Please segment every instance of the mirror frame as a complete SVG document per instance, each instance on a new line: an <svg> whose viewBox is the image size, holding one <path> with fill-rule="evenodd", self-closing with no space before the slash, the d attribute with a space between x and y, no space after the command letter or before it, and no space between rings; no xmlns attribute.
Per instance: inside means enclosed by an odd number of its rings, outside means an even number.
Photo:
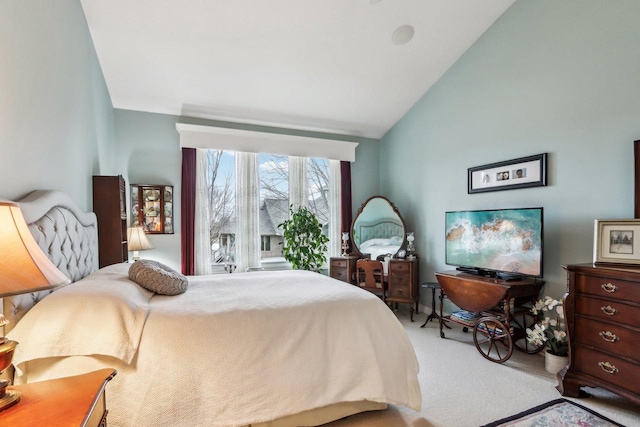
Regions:
<svg viewBox="0 0 640 427"><path fill-rule="evenodd" d="M386 201L392 209L393 212L397 215L401 222L404 230L402 244L398 250L405 248L407 243L406 238L407 229L405 221L403 217L400 213L398 209L389 199L384 196L379 195L375 195L368 198L360 207L353 218L350 228L350 237L352 246L352 250L350 255L359 257L360 258L365 258L365 255L361 252L359 247L356 245L354 237L354 228L357 220L369 202L374 199L382 199ZM393 259L397 257L397 252L392 254Z"/></svg>

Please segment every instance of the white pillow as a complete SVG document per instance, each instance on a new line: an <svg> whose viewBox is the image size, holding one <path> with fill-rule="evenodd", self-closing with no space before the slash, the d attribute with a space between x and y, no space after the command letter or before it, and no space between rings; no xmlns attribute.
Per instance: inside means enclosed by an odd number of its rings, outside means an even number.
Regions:
<svg viewBox="0 0 640 427"><path fill-rule="evenodd" d="M394 236L390 238L389 241L391 245L401 245L403 242L403 237L399 236Z"/></svg>
<svg viewBox="0 0 640 427"><path fill-rule="evenodd" d="M188 280L185 276L165 265L156 261L148 260L136 260L129 270L129 279L137 283L141 286L147 289L163 295L177 295L185 292L188 286Z"/></svg>
<svg viewBox="0 0 640 427"><path fill-rule="evenodd" d="M370 239L361 244L361 249L364 249L373 246L389 246L390 244L389 239L383 238L373 238L375 239Z"/></svg>

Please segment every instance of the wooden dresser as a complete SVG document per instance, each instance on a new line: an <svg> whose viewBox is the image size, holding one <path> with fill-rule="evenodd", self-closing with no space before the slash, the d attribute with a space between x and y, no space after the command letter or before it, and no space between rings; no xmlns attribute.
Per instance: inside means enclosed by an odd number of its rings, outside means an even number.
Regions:
<svg viewBox="0 0 640 427"><path fill-rule="evenodd" d="M405 303L410 305L410 318L413 322L414 305L416 314L418 311L419 291L418 276L418 258L412 260L404 259L393 259L389 261L388 276L388 296L385 300L389 303Z"/></svg>
<svg viewBox="0 0 640 427"><path fill-rule="evenodd" d="M592 264L564 265L567 272L567 292L564 298L564 305L570 349L568 367L558 373L559 384L557 388L563 396L578 397L582 386L601 387L625 397L636 404L640 404L640 352L637 347L640 342L640 268L622 268L598 266Z"/></svg>
<svg viewBox="0 0 640 427"><path fill-rule="evenodd" d="M331 257L330 260L330 277L349 283L354 284L356 262L360 257L352 255L347 256Z"/></svg>
<svg viewBox="0 0 640 427"><path fill-rule="evenodd" d="M97 217L98 225L99 268L114 264L128 261L127 230L126 189L125 181L122 176L93 176L93 209Z"/></svg>

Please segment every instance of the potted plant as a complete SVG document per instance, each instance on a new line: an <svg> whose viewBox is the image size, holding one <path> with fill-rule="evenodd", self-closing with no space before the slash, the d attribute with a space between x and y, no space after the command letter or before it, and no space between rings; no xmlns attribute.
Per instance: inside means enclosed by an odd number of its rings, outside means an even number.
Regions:
<svg viewBox="0 0 640 427"><path fill-rule="evenodd" d="M284 258L291 263L294 269L301 269L318 272L326 261L326 257L328 237L323 234L322 227L315 214L303 206L296 209L291 204L290 209L290 218L277 226L282 227L284 240L283 251Z"/></svg>
<svg viewBox="0 0 640 427"><path fill-rule="evenodd" d="M568 361L568 342L566 332L563 330L564 326L564 314L561 300L560 301L545 295L544 299L538 300L530 310L536 316L542 314L542 319L531 328L526 329L528 341L537 346L546 346L547 348L545 355L545 369L549 372L555 374L566 366ZM544 315L546 313L551 315Z"/></svg>

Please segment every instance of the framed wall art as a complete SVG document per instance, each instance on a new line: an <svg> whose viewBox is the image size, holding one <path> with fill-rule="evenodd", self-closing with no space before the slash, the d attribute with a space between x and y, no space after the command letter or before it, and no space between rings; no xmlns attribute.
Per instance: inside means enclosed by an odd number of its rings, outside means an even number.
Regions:
<svg viewBox="0 0 640 427"><path fill-rule="evenodd" d="M594 264L631 264L640 265L640 219L628 219L624 220L595 220L594 229Z"/></svg>
<svg viewBox="0 0 640 427"><path fill-rule="evenodd" d="M547 153L541 154L500 162L469 168L468 171L468 194L491 191L506 190L542 186L546 186L546 165Z"/></svg>

